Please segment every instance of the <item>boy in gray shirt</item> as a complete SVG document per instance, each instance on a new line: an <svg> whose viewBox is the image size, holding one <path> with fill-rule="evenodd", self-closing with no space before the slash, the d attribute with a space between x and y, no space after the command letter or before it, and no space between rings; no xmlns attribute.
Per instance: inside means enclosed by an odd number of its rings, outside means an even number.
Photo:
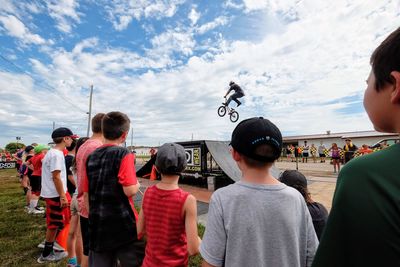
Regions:
<svg viewBox="0 0 400 267"><path fill-rule="evenodd" d="M299 192L281 183L268 172L275 160L279 158L282 147L282 137L278 128L270 121L261 117L244 120L238 124L232 134L231 144L233 158L242 172L242 177L241 181L216 191L211 198L205 234L199 251L204 259L202 267L213 266L227 266L231 267L254 266L275 266L284 267L311 266L318 242L307 206L303 198Z"/></svg>

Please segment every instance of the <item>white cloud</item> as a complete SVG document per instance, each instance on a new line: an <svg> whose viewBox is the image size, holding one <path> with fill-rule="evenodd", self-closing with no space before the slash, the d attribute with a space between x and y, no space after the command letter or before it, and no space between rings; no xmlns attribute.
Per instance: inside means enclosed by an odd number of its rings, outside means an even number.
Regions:
<svg viewBox="0 0 400 267"><path fill-rule="evenodd" d="M153 145L167 141L189 140L193 132L195 139L212 139L227 140L235 125L226 118L217 117L216 111L231 79L238 82L246 92L244 103L238 110L242 119L254 116L263 116L272 120L285 132L304 134L323 132L328 129L333 132L371 129L371 125L362 107L362 96L365 86L365 79L370 69L369 57L374 48L392 31L398 27L398 4L388 0L380 2L359 0L350 3L339 0L334 2L305 0L293 5L275 7L277 19L281 19L287 11L297 15L295 20L285 20L280 31L270 31L268 23L260 22L266 33L263 39L256 42L248 40L229 42L221 38L216 42L210 41L204 54L195 54L197 48L194 28L169 29L151 40L153 48L144 56L128 50L104 45L96 38L81 40L71 49L53 49L49 51L50 64L31 59L35 74L43 78L62 96L66 96L83 109L87 106L87 87L94 83L94 113L121 110L131 117L135 143ZM84 113L64 102L49 92L37 95L40 90L28 78L20 75L1 74L0 79L0 88L7 88L10 83L11 97L0 106L0 114L7 112L16 117L15 103L29 106L29 114L14 119L28 122L27 116L33 116L29 121L30 126L42 129L50 128L53 120L75 128L79 135L86 133L86 118ZM189 57L188 61L174 66L171 61L177 59L168 55L174 54ZM45 101L38 111L30 109L34 102L31 96ZM20 124L16 123L6 129L22 130ZM26 137L32 133L25 129Z"/></svg>
<svg viewBox="0 0 400 267"><path fill-rule="evenodd" d="M243 4L241 3L236 3L235 1L231 0L227 0L224 4L224 6L230 8L239 9L243 8Z"/></svg>
<svg viewBox="0 0 400 267"><path fill-rule="evenodd" d="M267 0L243 0L243 2L247 10L250 11L264 9L268 7L268 2L271 2Z"/></svg>
<svg viewBox="0 0 400 267"><path fill-rule="evenodd" d="M200 13L197 12L195 8L192 8L188 16L188 17L190 20L192 25L195 25L200 17Z"/></svg>
<svg viewBox="0 0 400 267"><path fill-rule="evenodd" d="M46 42L42 37L37 34L35 34L31 33L27 27L26 27L22 21L21 21L16 17L12 15L0 15L0 21L2 24L8 35L18 38L19 41L25 44L39 44L37 45L45 44Z"/></svg>
<svg viewBox="0 0 400 267"><path fill-rule="evenodd" d="M127 28L129 24L132 20L132 18L131 16L123 15L118 18L118 22L115 23L114 26L117 31L121 31Z"/></svg>
<svg viewBox="0 0 400 267"><path fill-rule="evenodd" d="M179 5L183 4L186 0L148 0L134 1L116 0L111 2L107 1L104 1L104 4L109 15L109 19L110 19L114 27L118 31L125 30L133 19L140 20L144 17L147 18L153 18L160 19L166 17L172 17L177 11Z"/></svg>
<svg viewBox="0 0 400 267"><path fill-rule="evenodd" d="M211 22L204 24L197 28L197 33L202 34L203 34L208 31L212 30L219 26L223 26L227 24L229 21L229 19L225 16L220 16L222 17L218 17Z"/></svg>
<svg viewBox="0 0 400 267"><path fill-rule="evenodd" d="M65 33L71 33L74 23L80 23L80 17L82 14L77 11L79 4L77 0L46 0L46 2L49 14L57 23L56 27L61 31Z"/></svg>
<svg viewBox="0 0 400 267"><path fill-rule="evenodd" d="M183 55L187 56L191 55L196 44L192 33L188 32L183 32L172 30L167 30L167 31L159 35L152 38L151 43L153 48L149 54L151 55L156 54L163 55L169 55L174 52L178 52L183 54Z"/></svg>

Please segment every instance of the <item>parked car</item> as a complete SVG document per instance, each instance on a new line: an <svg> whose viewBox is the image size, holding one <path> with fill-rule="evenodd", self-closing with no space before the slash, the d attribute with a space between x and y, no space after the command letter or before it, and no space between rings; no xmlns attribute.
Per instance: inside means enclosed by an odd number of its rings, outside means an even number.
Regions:
<svg viewBox="0 0 400 267"><path fill-rule="evenodd" d="M371 146L369 147L373 149L375 148L379 148L382 147L386 145L386 146L390 146L397 143L400 143L400 137L396 138L393 138L383 139Z"/></svg>

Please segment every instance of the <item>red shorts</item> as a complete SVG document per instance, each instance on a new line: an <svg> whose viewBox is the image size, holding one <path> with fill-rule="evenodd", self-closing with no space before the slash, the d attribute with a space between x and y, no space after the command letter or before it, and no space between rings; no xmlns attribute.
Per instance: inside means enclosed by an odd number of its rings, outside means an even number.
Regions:
<svg viewBox="0 0 400 267"><path fill-rule="evenodd" d="M66 208L61 208L60 197L55 197L57 198L47 198L45 199L46 205L46 219L47 229L52 229L50 230L59 229L63 229L65 225L69 223L71 215L69 206L65 207ZM67 200L70 205L71 202L71 198L68 192L67 191L66 196Z"/></svg>

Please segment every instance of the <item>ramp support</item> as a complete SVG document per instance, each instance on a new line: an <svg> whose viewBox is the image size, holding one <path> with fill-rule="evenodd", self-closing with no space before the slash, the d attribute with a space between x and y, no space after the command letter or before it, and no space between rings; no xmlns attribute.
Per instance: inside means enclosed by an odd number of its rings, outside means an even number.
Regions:
<svg viewBox="0 0 400 267"><path fill-rule="evenodd" d="M216 177L214 176L208 176L207 179L207 183L208 183L207 185L208 191L215 191L215 187Z"/></svg>

